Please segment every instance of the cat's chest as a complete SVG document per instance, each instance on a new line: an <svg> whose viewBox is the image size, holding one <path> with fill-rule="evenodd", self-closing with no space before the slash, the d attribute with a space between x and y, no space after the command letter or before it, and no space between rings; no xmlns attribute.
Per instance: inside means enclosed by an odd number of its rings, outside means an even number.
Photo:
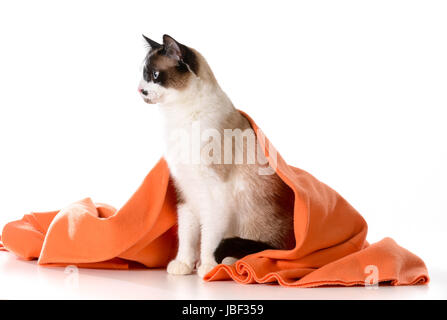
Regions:
<svg viewBox="0 0 447 320"><path fill-rule="evenodd" d="M180 183L184 184L203 183L209 180L216 183L219 177L213 169L202 161L201 154L205 142L200 141L200 138L195 140L191 135L182 133L172 136L166 140L164 157L168 163L171 173Z"/></svg>
<svg viewBox="0 0 447 320"><path fill-rule="evenodd" d="M204 162L202 153L205 146L209 145L209 139L205 139L208 132L216 132L219 136L218 125L209 123L200 119L189 118L182 121L172 121L165 124L164 133L164 156L173 169L182 167L185 170L194 172L198 172L202 171L207 172L206 158ZM220 152L220 144L217 146Z"/></svg>

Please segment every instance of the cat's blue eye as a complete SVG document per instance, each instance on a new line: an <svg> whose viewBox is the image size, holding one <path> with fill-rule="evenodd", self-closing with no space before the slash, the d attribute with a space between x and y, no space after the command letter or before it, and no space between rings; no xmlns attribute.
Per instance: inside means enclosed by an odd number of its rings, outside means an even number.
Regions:
<svg viewBox="0 0 447 320"><path fill-rule="evenodd" d="M155 69L152 73L153 77L154 80L158 78L159 74L159 71L155 71Z"/></svg>

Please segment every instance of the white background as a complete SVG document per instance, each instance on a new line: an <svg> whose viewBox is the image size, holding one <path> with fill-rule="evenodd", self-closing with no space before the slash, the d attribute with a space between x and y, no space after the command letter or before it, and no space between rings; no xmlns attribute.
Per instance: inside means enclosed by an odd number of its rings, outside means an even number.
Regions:
<svg viewBox="0 0 447 320"><path fill-rule="evenodd" d="M145 50L141 32L159 42L164 32L200 51L208 61L221 85L236 106L252 116L288 163L308 171L335 189L357 208L369 223L369 241L374 242L388 236L424 259L430 271L447 269L445 250L447 155L446 139L447 93L447 3L442 1L145 1L46 1L1 1L0 13L0 226L29 212L58 209L85 196L120 207L129 198L161 155L160 127L157 106L144 104L137 92Z"/></svg>

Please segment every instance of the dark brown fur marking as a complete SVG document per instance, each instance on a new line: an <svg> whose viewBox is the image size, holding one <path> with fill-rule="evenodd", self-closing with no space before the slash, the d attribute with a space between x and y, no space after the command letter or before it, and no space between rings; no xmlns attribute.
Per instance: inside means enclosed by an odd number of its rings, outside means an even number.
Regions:
<svg viewBox="0 0 447 320"><path fill-rule="evenodd" d="M193 74L197 75L199 69L199 65L195 53L190 48L178 43L180 47L182 54L181 60L178 60L169 56L163 47L157 48L149 53L143 73L143 76L146 81L157 83L166 88L172 88L180 90L186 87L190 78L194 75ZM154 70L160 72L156 80L153 75Z"/></svg>

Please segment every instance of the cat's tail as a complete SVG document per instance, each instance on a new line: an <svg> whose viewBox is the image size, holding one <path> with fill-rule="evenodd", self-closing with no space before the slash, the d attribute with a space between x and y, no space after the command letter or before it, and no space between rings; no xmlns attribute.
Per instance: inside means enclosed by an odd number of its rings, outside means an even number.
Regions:
<svg viewBox="0 0 447 320"><path fill-rule="evenodd" d="M269 244L262 242L235 237L231 238L223 239L215 251L214 255L216 262L220 264L224 258L229 257L240 259L247 255L269 249L276 249Z"/></svg>

